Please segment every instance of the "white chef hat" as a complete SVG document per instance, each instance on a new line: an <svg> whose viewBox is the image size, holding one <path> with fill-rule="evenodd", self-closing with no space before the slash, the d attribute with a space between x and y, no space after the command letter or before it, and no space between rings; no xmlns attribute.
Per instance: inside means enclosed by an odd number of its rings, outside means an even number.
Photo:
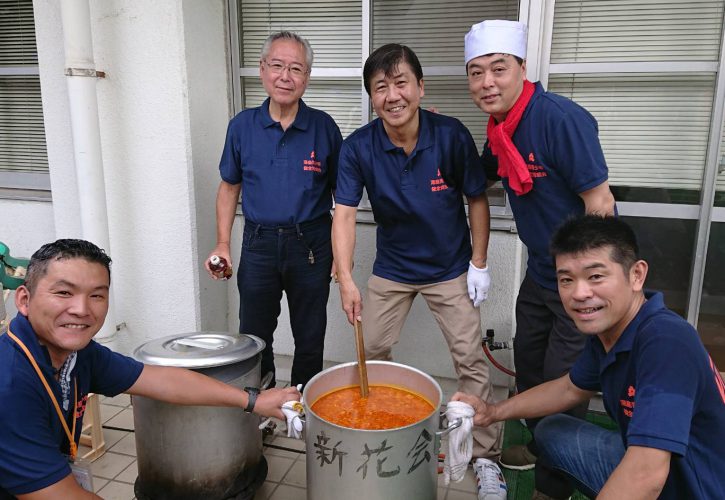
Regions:
<svg viewBox="0 0 725 500"><path fill-rule="evenodd" d="M467 65L470 60L483 55L498 53L511 54L522 59L526 59L527 29L526 24L517 21L501 20L486 20L472 26L471 30L465 35L465 64Z"/></svg>

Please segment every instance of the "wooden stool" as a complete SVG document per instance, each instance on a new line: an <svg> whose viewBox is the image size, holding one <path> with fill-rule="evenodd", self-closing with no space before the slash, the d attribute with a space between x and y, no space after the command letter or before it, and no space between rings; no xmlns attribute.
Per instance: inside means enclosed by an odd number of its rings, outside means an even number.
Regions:
<svg viewBox="0 0 725 500"><path fill-rule="evenodd" d="M82 458L88 460L93 461L105 453L105 443L101 421L100 406L100 399L98 394L90 393L87 400L82 433L80 439L80 444L91 448Z"/></svg>

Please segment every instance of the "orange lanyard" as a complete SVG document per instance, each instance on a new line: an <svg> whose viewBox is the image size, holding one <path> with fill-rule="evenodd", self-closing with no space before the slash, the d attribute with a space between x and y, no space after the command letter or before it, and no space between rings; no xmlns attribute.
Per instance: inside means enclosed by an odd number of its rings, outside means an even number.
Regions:
<svg viewBox="0 0 725 500"><path fill-rule="evenodd" d="M47 381L43 375L35 359L23 342L18 338L8 329L7 333L23 350L37 373L54 405L57 413L70 443L70 453L71 459L75 460L77 453L77 446L74 439L74 434L76 429L77 403L77 381L74 376L74 404L72 408L73 416L73 432L70 431L59 405Z"/></svg>

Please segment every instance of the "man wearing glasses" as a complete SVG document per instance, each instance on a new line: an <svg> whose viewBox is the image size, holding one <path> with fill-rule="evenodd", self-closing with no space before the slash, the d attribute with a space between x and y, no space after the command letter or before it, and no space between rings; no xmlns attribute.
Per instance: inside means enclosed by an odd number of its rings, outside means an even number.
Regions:
<svg viewBox="0 0 725 500"><path fill-rule="evenodd" d="M305 384L322 369L327 304L333 259L330 241L332 197L337 171L337 158L342 139L339 129L331 117L322 111L308 107L301 99L309 81L313 52L308 41L294 33L284 31L268 36L262 47L259 71L261 80L268 97L261 106L244 110L230 121L220 164L221 179L216 202L217 244L210 254L224 258L231 266L230 237L240 193L245 220L241 254L237 277L240 300L240 332L258 336L267 343L261 362L262 373L275 372L272 344L279 314L282 292L286 292L295 347L291 376L292 385ZM221 278L211 270L208 259L204 265L213 279Z"/></svg>

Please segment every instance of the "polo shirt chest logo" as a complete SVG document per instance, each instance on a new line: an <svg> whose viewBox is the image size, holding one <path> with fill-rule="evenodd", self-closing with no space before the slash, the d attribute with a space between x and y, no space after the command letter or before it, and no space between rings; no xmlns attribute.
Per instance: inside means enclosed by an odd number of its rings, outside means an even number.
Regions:
<svg viewBox="0 0 725 500"><path fill-rule="evenodd" d="M86 394L77 402L75 412L76 410L76 419L81 419L83 416L85 412L88 398L88 394Z"/></svg>
<svg viewBox="0 0 725 500"><path fill-rule="evenodd" d="M431 191L436 192L446 190L450 187L445 183L445 181L441 175L440 169L437 170L436 178L430 180Z"/></svg>
<svg viewBox="0 0 725 500"><path fill-rule="evenodd" d="M315 156L315 152L316 151L312 150L309 159L303 160L303 171L310 171L318 173L322 173L321 166L321 162L316 160Z"/></svg>
<svg viewBox="0 0 725 500"><path fill-rule="evenodd" d="M532 178L543 177L547 177L548 175L543 166L536 163L535 157L533 152L529 152L528 158L527 167Z"/></svg>
<svg viewBox="0 0 725 500"><path fill-rule="evenodd" d="M634 398L636 393L636 390L634 386L630 385L627 390L627 394L626 398L620 400L620 405L622 409L623 414L627 417L631 418L632 417L635 404Z"/></svg>

